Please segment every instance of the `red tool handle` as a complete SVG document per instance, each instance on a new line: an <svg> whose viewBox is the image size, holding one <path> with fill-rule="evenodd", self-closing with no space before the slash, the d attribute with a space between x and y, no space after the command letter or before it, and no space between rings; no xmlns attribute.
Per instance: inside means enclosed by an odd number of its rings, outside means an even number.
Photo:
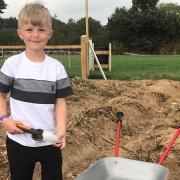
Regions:
<svg viewBox="0 0 180 180"><path fill-rule="evenodd" d="M117 127L116 138L115 151L115 157L118 157L119 146L120 132L121 127L121 123L119 120L117 123Z"/></svg>
<svg viewBox="0 0 180 180"><path fill-rule="evenodd" d="M166 149L163 154L160 158L158 164L162 165L168 153L175 142L178 137L180 133L180 127L175 133L173 137L169 143Z"/></svg>
<svg viewBox="0 0 180 180"><path fill-rule="evenodd" d="M121 128L122 118L124 115L124 113L122 112L118 112L117 115L117 126L116 137L115 152L115 157L118 157L119 147L120 132Z"/></svg>

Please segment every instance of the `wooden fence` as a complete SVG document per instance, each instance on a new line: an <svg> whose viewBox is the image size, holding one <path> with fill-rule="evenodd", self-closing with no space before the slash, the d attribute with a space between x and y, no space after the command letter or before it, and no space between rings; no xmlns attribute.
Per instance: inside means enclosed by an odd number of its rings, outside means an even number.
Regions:
<svg viewBox="0 0 180 180"><path fill-rule="evenodd" d="M45 47L45 50L55 51L56 50L68 50L68 51L72 50L76 50L80 51L81 57L81 76L83 80L87 80L88 79L89 71L89 57L88 39L86 35L82 35L81 38L81 44L79 45L49 45ZM16 54L20 52L25 49L25 46L21 45L14 45L4 46L0 45L0 51L1 53L0 57L3 58L5 53L11 53ZM97 54L109 54L110 51L97 51ZM111 69L111 66L108 67Z"/></svg>

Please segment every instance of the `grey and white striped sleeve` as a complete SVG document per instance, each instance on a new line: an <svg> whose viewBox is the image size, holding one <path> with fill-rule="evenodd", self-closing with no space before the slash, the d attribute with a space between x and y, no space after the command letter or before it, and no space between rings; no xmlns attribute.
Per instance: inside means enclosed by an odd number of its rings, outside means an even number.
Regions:
<svg viewBox="0 0 180 180"><path fill-rule="evenodd" d="M73 93L69 78L68 77L66 72L64 66L60 65L62 66L59 66L57 77L56 86L56 98L62 98L72 95Z"/></svg>
<svg viewBox="0 0 180 180"><path fill-rule="evenodd" d="M6 60L2 67L0 71L0 92L9 92L11 88L13 81L14 77L13 79L12 72L12 70L9 64L8 65L8 61L7 63Z"/></svg>

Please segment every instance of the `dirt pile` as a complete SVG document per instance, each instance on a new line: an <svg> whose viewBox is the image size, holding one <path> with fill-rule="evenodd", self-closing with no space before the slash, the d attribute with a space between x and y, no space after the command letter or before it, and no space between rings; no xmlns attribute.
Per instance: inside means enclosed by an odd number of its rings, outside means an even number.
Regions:
<svg viewBox="0 0 180 180"><path fill-rule="evenodd" d="M67 144L66 148L63 150L64 162L64 180L72 180L90 165L100 158L110 156L114 156L115 139L116 129L116 112L123 111L125 115L122 127L119 152L119 156L126 158L146 161L156 163L162 153L175 132L180 126L180 82L164 80L156 81L108 81L102 81L92 80L87 82L83 82L78 79L74 79L73 82L74 95L68 98L68 121ZM178 180L180 176L180 139L178 139L165 160L164 164L170 171L169 179L174 180ZM0 179L5 179L9 176L7 158L3 139L4 133L1 129L0 144L0 170ZM39 180L39 166L36 167L34 180Z"/></svg>

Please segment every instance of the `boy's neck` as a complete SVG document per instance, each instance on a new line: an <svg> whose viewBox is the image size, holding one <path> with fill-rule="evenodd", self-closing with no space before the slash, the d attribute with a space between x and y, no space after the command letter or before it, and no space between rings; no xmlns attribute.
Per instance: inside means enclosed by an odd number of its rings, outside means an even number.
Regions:
<svg viewBox="0 0 180 180"><path fill-rule="evenodd" d="M25 53L26 55L29 60L36 62L40 62L44 61L45 57L45 55L44 51L35 51L27 50L26 48Z"/></svg>

